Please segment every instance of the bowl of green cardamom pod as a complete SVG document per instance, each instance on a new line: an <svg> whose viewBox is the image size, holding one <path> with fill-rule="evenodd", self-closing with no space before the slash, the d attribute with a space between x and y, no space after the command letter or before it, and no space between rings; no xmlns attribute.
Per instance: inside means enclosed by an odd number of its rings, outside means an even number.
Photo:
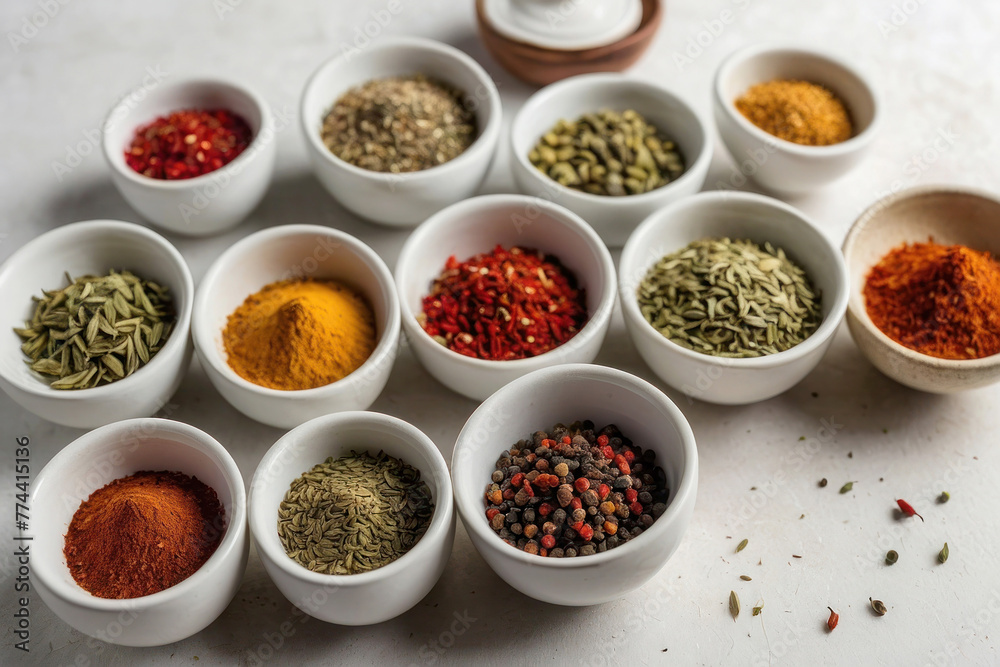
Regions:
<svg viewBox="0 0 1000 667"><path fill-rule="evenodd" d="M37 237L15 252L0 268L0 283L6 307L0 326L0 388L22 407L54 423L80 428L93 428L124 419L151 416L164 406L178 388L189 365L193 349L189 333L194 294L193 280L183 257L165 238L141 225L121 221L98 220L65 225Z"/></svg>
<svg viewBox="0 0 1000 667"><path fill-rule="evenodd" d="M699 192L705 180L713 150L707 122L698 111L679 96L658 85L615 74L580 75L543 88L527 101L513 121L510 136L513 174L520 192L562 205L585 219L609 246L621 247L641 220L668 203Z"/></svg>
<svg viewBox="0 0 1000 667"><path fill-rule="evenodd" d="M283 595L302 612L329 623L354 626L380 623L404 613L427 595L441 577L452 552L455 530L452 488L447 465L435 442L414 426L393 416L372 412L353 411L325 415L300 425L280 438L262 458L250 485L248 506L250 531L265 569Z"/></svg>
<svg viewBox="0 0 1000 667"><path fill-rule="evenodd" d="M839 249L800 211L778 200L756 194L725 192L702 193L675 203L650 216L634 233L622 250L619 291L626 327L642 358L661 379L689 398L722 404L745 404L765 400L788 390L811 372L820 362L846 312L849 290L848 270Z"/></svg>

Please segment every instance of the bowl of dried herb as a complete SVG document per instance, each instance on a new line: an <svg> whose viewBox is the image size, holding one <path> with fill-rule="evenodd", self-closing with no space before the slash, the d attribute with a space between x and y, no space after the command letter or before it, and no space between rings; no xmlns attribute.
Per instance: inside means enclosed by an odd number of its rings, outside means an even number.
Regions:
<svg viewBox="0 0 1000 667"><path fill-rule="evenodd" d="M801 212L778 200L751 193L716 192L700 194L675 203L650 216L632 235L622 252L619 291L626 327L641 356L659 377L689 398L724 404L745 404L764 400L784 392L803 379L822 359L846 311L849 287L846 266L838 248Z"/></svg>
<svg viewBox="0 0 1000 667"><path fill-rule="evenodd" d="M380 40L362 51L350 50L323 63L307 82L300 105L301 121L313 167L318 180L340 203L363 218L386 225L412 227L444 207L473 195L484 179L492 160L500 134L502 109L497 87L484 69L467 54L447 44L423 38L401 37Z"/></svg>
<svg viewBox="0 0 1000 667"><path fill-rule="evenodd" d="M369 625L389 620L413 607L436 585L451 555L455 531L452 490L446 462L434 442L419 429L395 417L372 412L347 412L318 417L288 432L263 456L250 485L249 501L250 529L265 570L288 601L310 616L339 625Z"/></svg>
<svg viewBox="0 0 1000 667"><path fill-rule="evenodd" d="M885 375L908 387L934 393L951 393L981 387L1000 381L1000 200L994 193L955 186L928 186L897 192L876 202L857 219L844 241L843 249L852 283L847 318L852 336L864 355Z"/></svg>
<svg viewBox="0 0 1000 667"><path fill-rule="evenodd" d="M715 76L713 98L714 116L722 141L737 164L733 174L725 183L730 189L742 186L749 178L771 192L792 194L812 191L843 176L858 164L868 152L877 133L881 115L878 93L870 78L846 59L828 51L790 45L759 44L738 50L723 61Z"/></svg>
<svg viewBox="0 0 1000 667"><path fill-rule="evenodd" d="M92 428L123 419L151 416L166 404L186 374L192 352L189 331L194 294L192 276L182 256L165 238L143 226L126 222L101 220L69 224L39 236L20 248L0 268L0 289L4 290L6 308L0 324L0 387L22 407L50 421L79 428Z"/></svg>

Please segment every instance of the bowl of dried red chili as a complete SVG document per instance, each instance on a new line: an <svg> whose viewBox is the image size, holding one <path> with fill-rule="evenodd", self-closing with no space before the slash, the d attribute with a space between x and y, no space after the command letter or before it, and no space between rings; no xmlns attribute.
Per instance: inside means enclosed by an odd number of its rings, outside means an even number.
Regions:
<svg viewBox="0 0 1000 667"><path fill-rule="evenodd" d="M236 594L246 567L249 549L246 496L242 475L231 455L215 438L191 425L165 419L145 418L117 422L88 432L61 450L40 472L32 485L32 575L42 601L62 620L84 634L114 644L130 646L159 646L182 640L204 629L224 611ZM73 525L86 515L91 519L86 533L73 532ZM157 592L130 597L129 590L158 590L164 581L178 581ZM203 563L191 573L190 559ZM145 477L152 481L141 486L135 480ZM128 531L131 539L122 539L122 531ZM78 553L89 554L81 562Z"/></svg>
<svg viewBox="0 0 1000 667"><path fill-rule="evenodd" d="M589 363L595 358L607 332L615 300L615 271L610 253L595 231L574 213L548 201L521 195L492 195L473 198L446 208L416 229L402 248L395 273L401 303L403 328L417 358L436 379L457 392L480 401L514 379L533 370L564 363Z"/></svg>
<svg viewBox="0 0 1000 667"><path fill-rule="evenodd" d="M524 594L547 603L574 606L599 604L623 597L655 576L679 547L694 511L698 482L698 453L694 435L683 413L663 392L644 380L620 370L589 364L574 364L537 370L498 390L472 414L457 438L451 463L453 490L457 509L474 547L499 577ZM608 527L599 532L571 525L579 534L572 538L557 525L543 524L526 545L520 538L532 520L528 513L546 516L554 524L582 521L574 512L589 507L602 512L598 500L634 502L640 498L629 494L636 480L653 483L654 464L661 469L668 493L664 504L629 538ZM621 448L626 437L646 455L633 460L651 468L630 470L628 464L616 462L612 490L591 487L580 479L599 479L612 465L598 462L601 456L582 456L585 443L534 439L557 424L569 425L587 420L623 436L618 442L597 440L599 446ZM571 476L576 492L587 489L598 497L576 494L572 499L557 492L558 501L553 501L540 475L562 477L560 484L568 487ZM626 530L631 514L649 517L646 507L621 508L613 523ZM492 479L501 495L500 516L487 493ZM490 523L498 518L515 535L504 540ZM520 451L509 457L510 447Z"/></svg>
<svg viewBox="0 0 1000 667"><path fill-rule="evenodd" d="M864 355L884 374L908 387L934 393L949 393L986 386L1000 380L1000 196L975 189L950 186L928 186L901 191L879 200L858 217L842 245L852 282L847 319L852 336Z"/></svg>
<svg viewBox="0 0 1000 667"><path fill-rule="evenodd" d="M413 227L446 206L474 195L487 175L500 136L502 107L498 89L488 73L472 57L449 45L424 38L396 37L382 39L362 51L346 50L321 65L308 81L301 100L300 117L315 175L327 191L350 211L383 225ZM472 140L458 151L444 145L459 138ZM455 116L468 116L465 123L455 123Z"/></svg>
<svg viewBox="0 0 1000 667"><path fill-rule="evenodd" d="M266 193L272 175L276 150L274 118L266 102L255 92L241 85L221 80L187 80L174 83L164 83L126 95L112 108L103 125L103 150L112 172L112 180L124 198L143 216L160 227L185 235L200 236L215 234L237 225L249 215Z"/></svg>

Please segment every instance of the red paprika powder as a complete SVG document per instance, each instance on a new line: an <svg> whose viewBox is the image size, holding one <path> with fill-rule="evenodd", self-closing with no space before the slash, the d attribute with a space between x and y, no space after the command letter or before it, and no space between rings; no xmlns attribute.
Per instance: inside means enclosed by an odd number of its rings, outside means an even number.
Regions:
<svg viewBox="0 0 1000 667"><path fill-rule="evenodd" d="M463 355L489 360L510 360L537 356L565 343L583 327L588 319L585 291L577 287L575 278L554 256L547 256L535 250L515 246L507 250L498 244L492 252L477 255L461 262L451 255L428 296L423 299L423 311L419 319L425 331L450 349Z"/></svg>
<svg viewBox="0 0 1000 667"><path fill-rule="evenodd" d="M926 355L948 359L976 359L1000 353L1000 264L990 254L959 245L942 245L931 242L905 244L890 251L869 273L863 290L868 314L880 331L904 346Z"/></svg>
<svg viewBox="0 0 1000 667"><path fill-rule="evenodd" d="M116 599L135 598L159 592L184 580L202 566L214 552L222 538L224 523L224 511L214 490L195 478L176 472L143 471L114 481L96 491L82 503L74 515L65 538L64 555L73 578L83 588L97 597Z"/></svg>
<svg viewBox="0 0 1000 667"><path fill-rule="evenodd" d="M210 110L185 110L174 112L138 129L125 155L128 166L142 175L156 179L177 180L192 178L217 170L240 155L250 143L252 132L246 121L238 115L223 109Z"/></svg>

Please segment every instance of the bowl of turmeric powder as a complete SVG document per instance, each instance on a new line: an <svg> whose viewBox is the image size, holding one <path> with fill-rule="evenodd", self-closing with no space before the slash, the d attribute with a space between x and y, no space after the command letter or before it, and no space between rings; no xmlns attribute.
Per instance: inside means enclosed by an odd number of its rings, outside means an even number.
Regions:
<svg viewBox="0 0 1000 667"><path fill-rule="evenodd" d="M1000 381L1000 196L968 187L930 186L900 191L878 201L860 215L845 239L843 249L852 283L847 314L849 329L860 350L879 371L905 386L932 393L950 393L986 386Z"/></svg>
<svg viewBox="0 0 1000 667"><path fill-rule="evenodd" d="M732 54L721 64L715 76L713 98L714 116L723 142L736 163L728 184L739 188L749 179L772 193L796 194L808 192L824 186L846 174L860 162L870 149L880 123L880 106L875 86L862 71L838 55L809 47L762 44L747 47Z"/></svg>
<svg viewBox="0 0 1000 667"><path fill-rule="evenodd" d="M255 420L280 428L291 428L319 416L335 412L368 409L384 388L396 357L400 325L399 301L391 272L372 249L351 235L323 226L285 225L253 233L228 249L213 263L198 289L192 317L192 331L196 352L213 385L234 407Z"/></svg>

